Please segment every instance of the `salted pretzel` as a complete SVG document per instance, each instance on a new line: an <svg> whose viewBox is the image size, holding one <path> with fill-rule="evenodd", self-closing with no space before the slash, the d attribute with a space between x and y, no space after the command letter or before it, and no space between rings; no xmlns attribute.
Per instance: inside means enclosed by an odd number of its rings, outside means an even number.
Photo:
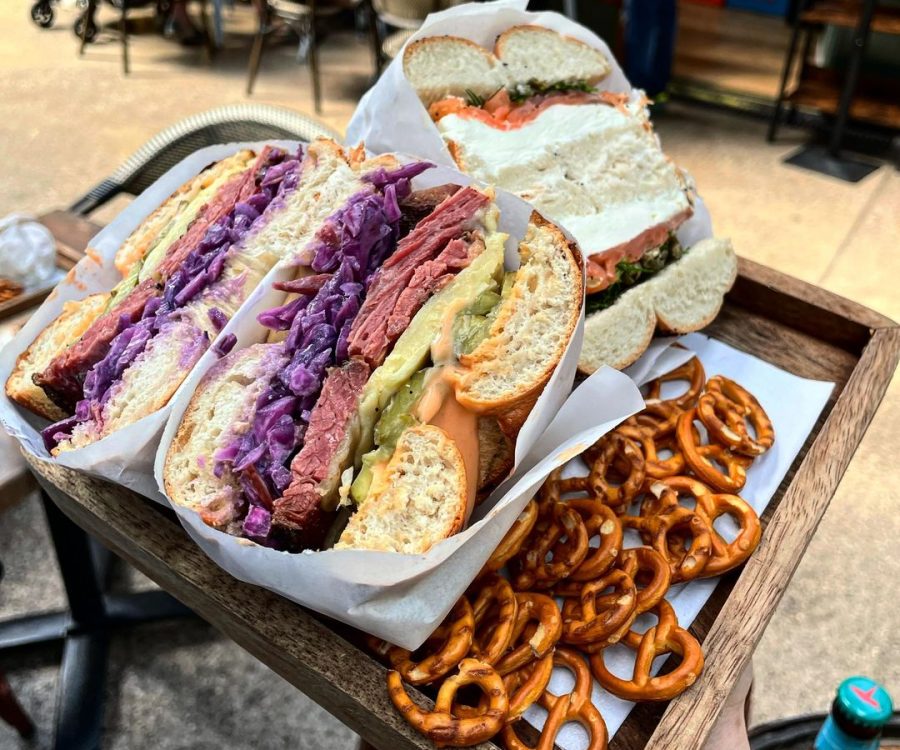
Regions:
<svg viewBox="0 0 900 750"><path fill-rule="evenodd" d="M590 464L590 473L579 486L574 481L568 485L560 485L563 492L568 486L586 489L593 498L615 507L627 507L638 493L644 481L645 473L645 461L643 453L634 441L619 432L612 432L602 438L584 453ZM621 483L617 485L610 483L616 466L626 467Z"/></svg>
<svg viewBox="0 0 900 750"><path fill-rule="evenodd" d="M499 571L511 558L517 554L533 529L538 518L538 504L533 498L527 504L486 563L482 571L482 575L487 573Z"/></svg>
<svg viewBox="0 0 900 750"><path fill-rule="evenodd" d="M698 507L708 520L711 531L712 554L706 564L702 576L707 577L718 575L734 568L746 561L759 544L761 537L761 527L758 515L748 503L738 496L725 494L706 494L698 497ZM732 542L726 542L714 528L714 521L722 515L730 515L738 524L740 528L738 535Z"/></svg>
<svg viewBox="0 0 900 750"><path fill-rule="evenodd" d="M654 438L649 435L645 435L639 440L645 459L645 473L648 478L657 479L677 475L683 472L685 465L685 459L673 432L659 438ZM663 451L668 451L672 454L666 458L661 458L659 454Z"/></svg>
<svg viewBox="0 0 900 750"><path fill-rule="evenodd" d="M693 357L689 361L675 369L655 379L649 383L648 393L645 400L646 404L660 403L671 404L682 410L695 406L704 386L705 380L705 371L698 357ZM661 387L664 382L688 381L689 385L686 392L677 397L665 400L661 400Z"/></svg>
<svg viewBox="0 0 900 750"><path fill-rule="evenodd" d="M648 436L654 438L660 438L673 432L682 409L669 402L658 401L653 403L645 404L645 408L641 413L631 416L616 428L616 432L637 441L643 436Z"/></svg>
<svg viewBox="0 0 900 750"><path fill-rule="evenodd" d="M622 553L618 562L618 567L635 582L636 592L635 616L637 616L653 609L665 595L669 588L671 580L671 573L667 558L651 548L646 546L626 549Z"/></svg>
<svg viewBox="0 0 900 750"><path fill-rule="evenodd" d="M569 576L584 560L588 554L589 540L585 526L579 513L564 502L543 502L542 516L536 524L534 530L516 558L517 571L512 583L517 590L522 591L537 588L548 588L558 581Z"/></svg>
<svg viewBox="0 0 900 750"><path fill-rule="evenodd" d="M719 374L710 379L706 387L706 391L700 398L697 404L697 414L713 438L734 452L749 456L759 456L772 446L774 441L774 432L771 421L755 397L735 382ZM752 437L747 428L748 420L754 429L756 437Z"/></svg>
<svg viewBox="0 0 900 750"><path fill-rule="evenodd" d="M650 516L622 516L621 520L624 526L638 530L649 538L651 546L669 561L672 583L691 580L701 575L712 552L711 533L708 521L700 512L690 510L681 506L669 506L661 513ZM684 551L684 543L690 539L690 546Z"/></svg>
<svg viewBox="0 0 900 750"><path fill-rule="evenodd" d="M389 670L387 677L388 691L393 704L411 726L440 746L466 747L485 741L498 733L506 720L509 704L507 693L501 677L490 665L468 657L460 663L458 673L446 679L440 687L433 711L424 711L412 701L403 685L399 671ZM476 715L460 717L453 714L453 703L459 688L473 684L479 686L488 699L487 706Z"/></svg>
<svg viewBox="0 0 900 750"><path fill-rule="evenodd" d="M567 580L578 582L592 580L605 573L613 566L622 547L623 536L622 527L615 513L600 501L575 499L568 501L567 505L581 514L589 540L598 537L599 541L598 547L589 547L588 553L584 560L571 574Z"/></svg>
<svg viewBox="0 0 900 750"><path fill-rule="evenodd" d="M553 649L541 658L502 677L509 697L509 709L506 722L510 723L520 718L528 708L536 702L545 691L552 675L553 667Z"/></svg>
<svg viewBox="0 0 900 750"><path fill-rule="evenodd" d="M553 662L555 666L566 668L574 675L575 685L570 693L558 696L546 691L541 695L540 704L549 712L545 722L537 745L532 749L522 741L516 732L514 724L508 724L503 731L503 740L507 750L553 750L556 738L564 724L574 721L580 723L587 732L590 738L588 750L606 750L608 741L607 728L600 712L591 701L592 683L590 672L584 658L575 650L560 648L554 653Z"/></svg>
<svg viewBox="0 0 900 750"><path fill-rule="evenodd" d="M406 682L415 685L427 684L441 678L452 670L471 650L475 623L473 610L466 597L461 597L442 624L433 632L424 645L430 654L417 662L412 660L412 653L408 650L393 646L388 649L387 655L394 669L398 671ZM430 651L433 646L436 650Z"/></svg>
<svg viewBox="0 0 900 750"><path fill-rule="evenodd" d="M497 662L509 647L518 612L518 603L515 593L507 580L493 573L478 583L478 588L472 606L474 621L473 635L471 645L471 652L479 660L492 665ZM489 613L494 619L488 619Z"/></svg>
<svg viewBox="0 0 900 750"><path fill-rule="evenodd" d="M677 440L687 465L703 482L720 491L735 493L743 487L746 481L746 469L753 460L733 452L717 443L701 444L698 433L694 428L694 422L697 418L697 408L682 413L678 421L676 431ZM723 467L724 471L719 469L716 464Z"/></svg>
<svg viewBox="0 0 900 750"><path fill-rule="evenodd" d="M669 507L677 506L681 498L686 497L696 503L700 495L712 493L708 486L692 477L683 475L678 475L646 482L645 487L645 495L640 507L640 516L647 516L657 515Z"/></svg>
<svg viewBox="0 0 900 750"><path fill-rule="evenodd" d="M599 579L586 583L578 600L568 599L564 602L562 642L578 645L591 645L598 647L616 642L620 633L634 621L637 602L636 589L633 580L623 570L613 569ZM608 588L612 588L612 593L604 593Z"/></svg>
<svg viewBox="0 0 900 750"><path fill-rule="evenodd" d="M516 593L517 607L517 615L507 651L495 665L498 672L504 676L523 667L536 659L540 659L550 652L559 640L562 633L562 616L556 603L551 597L544 594L532 592Z"/></svg>
<svg viewBox="0 0 900 750"><path fill-rule="evenodd" d="M621 641L637 653L631 679L625 679L617 676L606 669L604 652L593 654L590 659L592 673L601 685L612 694L629 701L657 701L668 700L680 694L696 681L702 670L704 661L700 644L688 631L679 627L673 608L665 599L661 599L655 610L659 622L642 634L630 630ZM650 676L655 657L672 652L681 657L680 663L668 674L657 676Z"/></svg>

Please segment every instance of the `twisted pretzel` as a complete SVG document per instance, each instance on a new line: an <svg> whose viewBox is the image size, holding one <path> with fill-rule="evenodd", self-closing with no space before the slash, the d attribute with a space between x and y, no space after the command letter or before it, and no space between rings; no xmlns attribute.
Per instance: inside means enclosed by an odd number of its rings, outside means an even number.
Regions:
<svg viewBox="0 0 900 750"><path fill-rule="evenodd" d="M591 461L591 469L587 481L587 489L595 499L601 500L612 506L627 506L639 492L644 480L645 472L645 461L643 453L635 442L619 432L613 432L603 437L584 454ZM610 485L611 469L617 464L627 467L623 482L618 486Z"/></svg>
<svg viewBox="0 0 900 750"><path fill-rule="evenodd" d="M657 402L671 404L682 410L695 406L703 388L705 380L705 372L699 358L695 357L684 364L650 382L648 393L645 403L650 404ZM661 386L665 382L673 382L676 381L688 381L689 387L685 393L677 397L660 401Z"/></svg>
<svg viewBox="0 0 900 750"><path fill-rule="evenodd" d="M517 554L534 527L538 517L538 504L533 498L525 507L485 564L481 574L499 571L511 558Z"/></svg>
<svg viewBox="0 0 900 750"><path fill-rule="evenodd" d="M589 542L585 526L578 512L563 502L545 503L544 517L538 521L531 535L516 559L519 567L513 583L517 590L529 590L535 587L548 588L558 581L569 576L584 560L588 554Z"/></svg>
<svg viewBox="0 0 900 750"><path fill-rule="evenodd" d="M655 439L663 437L673 431L682 409L670 402L660 401L651 403L645 402L645 408L642 412L627 419L615 431L637 441L643 436L648 436Z"/></svg>
<svg viewBox="0 0 900 750"><path fill-rule="evenodd" d="M601 578L585 584L579 600L567 599L564 604L563 615L563 631L562 640L567 643L579 645L605 646L617 642L619 635L634 621L637 602L636 588L632 579L623 570L613 569ZM605 590L612 587L613 593L604 594Z"/></svg>
<svg viewBox="0 0 900 750"><path fill-rule="evenodd" d="M500 731L508 714L509 702L503 680L491 666L475 659L467 658L460 663L458 673L446 679L440 689L432 712L423 711L409 697L402 683L400 673L394 670L389 671L387 677L388 691L393 704L411 726L440 746L464 747L474 745L489 739ZM460 688L472 684L478 685L488 698L488 706L477 715L463 718L452 715L454 698Z"/></svg>
<svg viewBox="0 0 900 750"><path fill-rule="evenodd" d="M494 666L500 674L504 676L520 669L536 659L540 659L550 652L559 640L562 632L562 619L560 611L553 599L545 594L530 593L516 593L517 607L517 615L509 645L509 650ZM527 627L530 623L534 623L534 627ZM520 642L524 634L526 640Z"/></svg>
<svg viewBox="0 0 900 750"><path fill-rule="evenodd" d="M508 581L493 574L480 584L480 588L473 604L474 626L470 652L479 660L491 665L497 662L507 649L511 641L518 610L517 598ZM486 622L488 612L496 611L496 620Z"/></svg>
<svg viewBox="0 0 900 750"><path fill-rule="evenodd" d="M679 474L684 470L685 460L674 434L669 434L657 439L646 435L641 438L640 442L645 458L645 472L647 477L659 479ZM672 455L665 459L659 458L659 452L663 450L671 451Z"/></svg>
<svg viewBox="0 0 900 750"><path fill-rule="evenodd" d="M567 505L580 513L583 519L588 539L599 537L599 547L589 547L587 555L583 561L569 576L569 580L581 582L594 579L608 571L614 564L622 547L623 534L621 524L614 512L600 501L588 500L570 500Z"/></svg>
<svg viewBox="0 0 900 750"><path fill-rule="evenodd" d="M671 573L668 561L664 556L649 547L628 548L622 552L618 565L623 572L632 579L636 586L636 600L635 615L637 616L655 608L665 595L668 590L671 579ZM643 586L639 589L636 585L643 580Z"/></svg>
<svg viewBox="0 0 900 750"><path fill-rule="evenodd" d="M702 670L704 661L702 651L697 640L678 625L674 610L663 598L655 609L658 619L657 624L642 634L629 631L621 641L637 652L631 680L623 679L611 673L606 667L603 652L593 654L590 659L592 673L604 688L618 697L632 701L655 701L668 700L680 694L696 681ZM664 675L650 676L654 658L667 653L674 653L682 658L674 670Z"/></svg>
<svg viewBox="0 0 900 750"><path fill-rule="evenodd" d="M387 655L394 669L398 671L406 682L415 685L420 685L435 681L449 672L467 655L471 647L475 625L473 609L465 597L461 597L442 624L433 632L426 642L426 649L436 645L438 649L417 662L412 660L412 653L408 650L393 646L388 649Z"/></svg>
<svg viewBox="0 0 900 750"><path fill-rule="evenodd" d="M751 506L738 496L723 494L706 494L698 497L698 507L708 520L711 533L712 554L706 564L702 577L709 577L718 575L734 568L746 561L759 544L761 536L761 528L759 518ZM722 515L728 514L738 523L740 530L736 538L730 543L725 541L713 526L715 520Z"/></svg>
<svg viewBox="0 0 900 750"><path fill-rule="evenodd" d="M677 506L681 497L688 496L696 502L700 495L711 493L709 488L701 482L689 476L679 475L648 482L644 489L648 490L641 504L640 511L640 516L651 516L664 512L666 508Z"/></svg>
<svg viewBox="0 0 900 750"><path fill-rule="evenodd" d="M509 710L506 722L508 724L515 721L521 717L527 709L537 701L546 689L552 675L553 667L553 655L552 650L540 659L507 675L503 678L509 699Z"/></svg>
<svg viewBox="0 0 900 750"><path fill-rule="evenodd" d="M700 445L698 433L692 428L697 415L697 408L682 412L677 424L676 433L679 446L690 469L705 483L720 491L733 493L739 491L746 482L746 469L752 460L734 453L719 444ZM724 467L725 471L720 470L712 463L715 462Z"/></svg>
<svg viewBox="0 0 900 750"><path fill-rule="evenodd" d="M621 520L624 526L634 528L647 535L653 548L669 562L672 583L694 579L701 575L711 554L711 533L707 520L701 513L679 506L669 506L662 512L653 516L623 516ZM689 537L691 542L690 546L685 552L684 543Z"/></svg>
<svg viewBox="0 0 900 750"><path fill-rule="evenodd" d="M747 456L759 456L774 444L774 432L771 421L755 397L735 382L720 375L711 378L707 384L707 391L700 398L697 405L697 413L712 437L733 451ZM748 432L746 421L751 423L756 434L755 440Z"/></svg>
<svg viewBox="0 0 900 750"><path fill-rule="evenodd" d="M592 682L590 673L584 659L576 651L560 648L553 655L553 664L570 670L575 678L575 684L571 693L559 697L546 690L540 698L541 705L549 711L539 740L534 750L553 750L558 733L565 723L575 721L581 724L589 734L590 740L587 750L606 750L608 739L606 726L601 714L591 701ZM532 750L520 740L512 723L503 729L503 740L508 750Z"/></svg>

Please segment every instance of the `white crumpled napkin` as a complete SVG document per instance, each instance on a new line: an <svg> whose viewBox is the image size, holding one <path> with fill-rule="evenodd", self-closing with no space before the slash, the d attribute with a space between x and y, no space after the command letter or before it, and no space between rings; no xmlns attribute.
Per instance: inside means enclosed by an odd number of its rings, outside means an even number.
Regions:
<svg viewBox="0 0 900 750"><path fill-rule="evenodd" d="M0 276L14 281L22 285L27 291L48 286L56 279L56 243L50 231L31 216L24 214L11 214L0 220Z"/></svg>

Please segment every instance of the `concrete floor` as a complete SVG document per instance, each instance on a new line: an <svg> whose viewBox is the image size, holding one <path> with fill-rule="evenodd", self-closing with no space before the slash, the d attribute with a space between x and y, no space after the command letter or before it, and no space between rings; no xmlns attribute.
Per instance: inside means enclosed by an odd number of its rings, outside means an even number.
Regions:
<svg viewBox="0 0 900 750"><path fill-rule="evenodd" d="M53 30L40 31L28 19L26 1L0 3L0 152L0 212L45 210L65 205L92 186L158 130L186 115L219 105L247 101L243 93L252 24L246 7L239 5L226 19L227 47L211 67L202 51L185 50L148 32L132 38L133 74L123 76L116 37L108 33L79 60L71 30L74 13L63 7ZM900 299L893 279L900 277L900 174L887 166L855 186L782 165L781 158L804 140L804 134L787 130L777 146L764 143L764 123L674 104L656 123L668 154L692 172L712 212L718 234L730 235L740 253L900 318ZM756 660L755 722L828 707L834 686L843 677L860 671L882 679L900 696L900 663L893 624L899 620L896 541L900 533L893 492L898 478L893 446L900 436L900 379L896 378L758 650ZM207 626L197 623L152 626L114 639L108 695L107 748L350 748L351 734L293 688ZM62 595L39 504L32 495L0 515L0 555L8 571L0 589L0 618L62 605ZM341 130L371 76L371 60L364 37L333 35L323 49L324 119ZM1 665L41 729L38 746L45 746L52 721L57 652L40 649L5 658ZM294 48L285 44L266 53L254 100L312 112L306 69L294 63ZM145 578L125 571L119 585L131 588L149 585ZM0 726L0 749L27 747ZM124 203L123 198L99 212L98 220L108 220Z"/></svg>

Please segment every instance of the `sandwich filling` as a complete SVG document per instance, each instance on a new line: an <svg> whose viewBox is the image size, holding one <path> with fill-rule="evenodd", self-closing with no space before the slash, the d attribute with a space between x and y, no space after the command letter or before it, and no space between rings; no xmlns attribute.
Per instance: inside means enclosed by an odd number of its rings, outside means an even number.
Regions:
<svg viewBox="0 0 900 750"><path fill-rule="evenodd" d="M266 159L257 176L256 191L234 204L228 212L209 227L200 241L176 265L171 262L171 250L161 265L166 267L162 292L137 296L143 303L136 318L120 311L114 334L105 353L86 374L74 415L49 426L41 432L48 451L79 434L86 439L103 429L105 407L130 368L138 366L154 338L161 337L167 345L178 349L181 368L186 372L197 361L229 317L222 309L232 313L244 295L243 276L239 274L209 293L221 303L206 314L198 314L189 307L191 302L221 279L231 252L265 224L279 200L296 189L300 180L300 155L289 157L284 151L271 149L265 154Z"/></svg>
<svg viewBox="0 0 900 750"><path fill-rule="evenodd" d="M649 255L643 277L659 264L659 258L676 259L670 251L672 233L693 213L690 198L681 174L662 152L651 127L643 95L597 91L583 81L563 82L546 85L532 83L499 91L488 99L448 97L431 105L429 112L458 162L467 172L519 195L546 215L565 225L587 252L587 292L592 295L612 290L603 299L615 298L628 283L628 266L643 266L643 258Z"/></svg>
<svg viewBox="0 0 900 750"><path fill-rule="evenodd" d="M265 189L260 185L271 169L285 162L286 153L280 149L266 148L257 158L252 168L235 176L219 189L193 220L185 233L167 247L153 274L141 280L118 302L88 328L78 341L56 356L42 373L37 374L34 380L53 400L69 413L73 413L78 402L84 398L83 388L86 377L91 368L108 354L112 340L127 326L134 324L142 319L145 307L151 299L160 296L170 277L177 272L183 262L217 227L227 223L237 204L247 201ZM288 163L294 163L297 159L289 159Z"/></svg>

